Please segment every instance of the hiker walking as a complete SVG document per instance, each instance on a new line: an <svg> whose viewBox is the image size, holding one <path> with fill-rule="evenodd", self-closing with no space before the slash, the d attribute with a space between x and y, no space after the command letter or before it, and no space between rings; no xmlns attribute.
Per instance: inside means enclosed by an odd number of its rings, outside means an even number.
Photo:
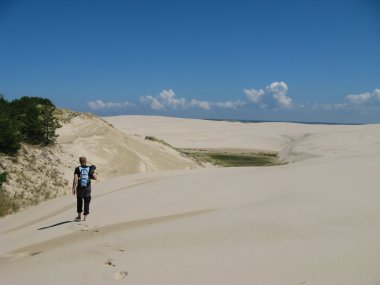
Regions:
<svg viewBox="0 0 380 285"><path fill-rule="evenodd" d="M85 165L87 162L86 157L79 157L80 166L76 167L74 172L74 176L72 190L72 194L75 195L76 193L77 201L77 211L78 215L75 220L81 221L82 210L84 215L84 220L86 220L86 217L89 213L89 206L91 199L91 179L97 179L95 172L96 167L94 165L90 166ZM84 204L84 209L82 208Z"/></svg>

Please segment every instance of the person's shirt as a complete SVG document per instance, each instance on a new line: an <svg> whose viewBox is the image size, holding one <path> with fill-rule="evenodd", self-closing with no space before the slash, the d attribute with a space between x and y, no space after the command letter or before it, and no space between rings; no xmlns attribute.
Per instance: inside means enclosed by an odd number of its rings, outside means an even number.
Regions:
<svg viewBox="0 0 380 285"><path fill-rule="evenodd" d="M80 176L81 172L80 171L80 167L83 168L89 168L89 167L85 165L83 166L79 166L75 168L74 173L74 174L78 175L78 179Z"/></svg>
<svg viewBox="0 0 380 285"><path fill-rule="evenodd" d="M78 179L78 182L77 187L79 187L79 181L81 173L80 168L88 168L88 171L90 171L90 167L86 165L82 165L77 167L76 167L74 171L74 175L77 175ZM91 182L92 176L89 176L89 184L88 186L92 185L91 184Z"/></svg>

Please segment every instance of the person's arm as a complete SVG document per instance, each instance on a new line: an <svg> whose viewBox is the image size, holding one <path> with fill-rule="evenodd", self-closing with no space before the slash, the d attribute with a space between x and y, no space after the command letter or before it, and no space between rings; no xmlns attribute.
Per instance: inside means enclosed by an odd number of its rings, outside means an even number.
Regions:
<svg viewBox="0 0 380 285"><path fill-rule="evenodd" d="M76 190L78 182L78 175L76 174L74 174L72 189L72 194L74 195L76 194Z"/></svg>
<svg viewBox="0 0 380 285"><path fill-rule="evenodd" d="M97 180L97 176L95 172L93 174L92 172L91 179L96 180Z"/></svg>

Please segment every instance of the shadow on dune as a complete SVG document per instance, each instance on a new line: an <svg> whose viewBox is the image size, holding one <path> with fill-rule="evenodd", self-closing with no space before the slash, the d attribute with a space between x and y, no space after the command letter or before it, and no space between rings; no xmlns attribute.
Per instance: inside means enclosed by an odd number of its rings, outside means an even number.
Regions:
<svg viewBox="0 0 380 285"><path fill-rule="evenodd" d="M65 221L54 224L49 226L39 228L36 230L42 230L58 226L69 223L75 222L77 221L69 220L67 221Z"/></svg>

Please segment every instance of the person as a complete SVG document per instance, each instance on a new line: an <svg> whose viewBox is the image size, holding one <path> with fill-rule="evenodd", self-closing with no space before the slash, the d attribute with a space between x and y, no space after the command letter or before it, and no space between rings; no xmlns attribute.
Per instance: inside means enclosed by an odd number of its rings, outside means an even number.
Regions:
<svg viewBox="0 0 380 285"><path fill-rule="evenodd" d="M97 179L96 175L94 171L96 166L87 166L87 158L83 156L79 158L80 166L76 167L74 171L74 176L72 188L72 194L75 195L76 193L77 203L77 212L78 214L75 220L80 221L82 217L82 211L83 213L85 222L86 217L89 213L89 207L91 199L91 179Z"/></svg>

